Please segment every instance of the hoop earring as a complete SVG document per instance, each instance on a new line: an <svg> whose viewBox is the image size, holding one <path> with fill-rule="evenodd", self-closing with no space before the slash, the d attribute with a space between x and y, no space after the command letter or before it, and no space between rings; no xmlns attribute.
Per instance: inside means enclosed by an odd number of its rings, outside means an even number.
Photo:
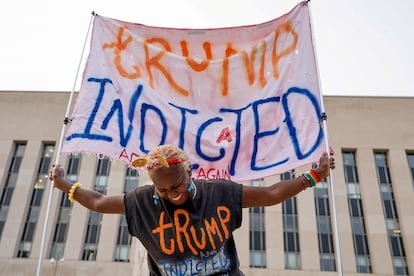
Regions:
<svg viewBox="0 0 414 276"><path fill-rule="evenodd" d="M187 189L188 192L192 192L195 188L195 185L193 181L191 181L191 185L190 183Z"/></svg>
<svg viewBox="0 0 414 276"><path fill-rule="evenodd" d="M154 201L154 205L158 205L160 198L158 194L154 194L153 197Z"/></svg>

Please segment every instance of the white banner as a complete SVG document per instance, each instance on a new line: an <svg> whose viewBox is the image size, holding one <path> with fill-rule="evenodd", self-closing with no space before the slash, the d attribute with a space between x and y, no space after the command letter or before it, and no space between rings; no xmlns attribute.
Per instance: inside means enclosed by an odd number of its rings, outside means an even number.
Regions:
<svg viewBox="0 0 414 276"><path fill-rule="evenodd" d="M301 2L291 11L281 17L259 25L212 29L181 29L152 27L99 16L95 16L90 52L86 66L81 87L61 153L86 152L97 153L129 163L137 157L146 154L155 146L168 143L181 147L189 154L193 165L193 178L224 178L240 181L265 177L283 172L318 160L324 148L319 87L307 2Z"/></svg>

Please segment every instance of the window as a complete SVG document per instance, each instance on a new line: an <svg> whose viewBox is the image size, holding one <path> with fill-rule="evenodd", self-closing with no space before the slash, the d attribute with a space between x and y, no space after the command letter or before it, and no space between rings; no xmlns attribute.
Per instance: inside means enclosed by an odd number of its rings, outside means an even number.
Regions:
<svg viewBox="0 0 414 276"><path fill-rule="evenodd" d="M385 152L374 152L375 162L377 171L378 183L380 187L384 218L386 222L388 231L388 239L390 248L390 252L393 261L394 273L397 275L409 275L408 267L406 263L406 257L404 247L404 243L400 231L398 216L398 212L395 203L393 192L391 177L388 166L387 155Z"/></svg>
<svg viewBox="0 0 414 276"><path fill-rule="evenodd" d="M349 152L346 151L342 153L344 166L345 178L346 183L357 183L359 182L356 164L355 159L354 152L349 151Z"/></svg>
<svg viewBox="0 0 414 276"><path fill-rule="evenodd" d="M363 217L363 212L362 203L360 199L356 198L350 198L348 199L350 215L353 217Z"/></svg>
<svg viewBox="0 0 414 276"><path fill-rule="evenodd" d="M88 223L85 235L83 250L82 255L82 260L91 261L95 261L96 259L99 239L101 227L102 214L93 211L89 211L89 216ZM95 180L94 190L99 192L103 194L106 194L107 181L110 169L110 162L109 158L106 157L98 159L96 175Z"/></svg>
<svg viewBox="0 0 414 276"><path fill-rule="evenodd" d="M10 203L12 198L18 175L22 158L25 151L26 145L25 143L15 143L14 148L14 152L11 159L7 176L6 180L3 186L2 190L0 190L0 238L1 238L4 226L6 221Z"/></svg>
<svg viewBox="0 0 414 276"><path fill-rule="evenodd" d="M51 160L53 156L54 150L54 145L49 145L45 144L43 147L42 155L39 161L38 171L35 183L34 182L31 198L27 212L26 220L23 227L23 231L18 249L17 258L29 258L30 256L32 245L34 235L39 217L39 213L45 187L48 180L48 172L50 168Z"/></svg>
<svg viewBox="0 0 414 276"><path fill-rule="evenodd" d="M116 247L115 251L114 262L129 262L130 251L131 241L131 237L129 233L126 219L125 215L121 215L119 218L118 234ZM138 171L130 167L126 167L126 172L124 186L124 193L125 193L135 188L139 182L139 175Z"/></svg>
<svg viewBox="0 0 414 276"><path fill-rule="evenodd" d="M335 257L334 254L330 254L322 253L320 255L320 266L322 271L336 271Z"/></svg>
<svg viewBox="0 0 414 276"><path fill-rule="evenodd" d="M67 232L69 228L71 210L72 205L68 199L68 194L60 192L60 203L58 211L57 220L56 218L54 233L52 241L52 245L49 254L49 258L52 259L58 260L62 258L67 236ZM73 183L77 182L80 166L81 158L81 154L76 154L69 157L68 164L66 170L66 178Z"/></svg>
<svg viewBox="0 0 414 276"><path fill-rule="evenodd" d="M345 170L346 170L345 179L347 189L348 203L348 207L351 223L353 238L353 244L356 261L356 266L357 272L364 273L371 273L372 271L367 236L365 228L363 207L361 199L357 169L354 151L343 151L342 153Z"/></svg>
<svg viewBox="0 0 414 276"><path fill-rule="evenodd" d="M284 241L285 263L285 268L288 269L301 270L300 251L299 237L298 220L297 205L296 196L287 200L282 203L283 234ZM296 176L294 170L281 174L281 180L285 180L292 179Z"/></svg>
<svg viewBox="0 0 414 276"><path fill-rule="evenodd" d="M407 153L408 164L411 172L412 182L414 188L414 153Z"/></svg>
<svg viewBox="0 0 414 276"><path fill-rule="evenodd" d="M267 268L266 257L266 246L265 223L265 211L264 207L255 207L249 209L249 235L250 263L250 267L263 268ZM251 186L263 186L264 184L263 178L249 182Z"/></svg>
<svg viewBox="0 0 414 276"><path fill-rule="evenodd" d="M325 178L317 185L313 189L314 193L315 209L317 225L318 237L319 248L320 270L323 271L336 271L335 257L335 253L333 239L329 201L327 185Z"/></svg>
<svg viewBox="0 0 414 276"><path fill-rule="evenodd" d="M322 198L315 198L317 206L319 215L322 216L330 216L329 199L324 197L320 197Z"/></svg>

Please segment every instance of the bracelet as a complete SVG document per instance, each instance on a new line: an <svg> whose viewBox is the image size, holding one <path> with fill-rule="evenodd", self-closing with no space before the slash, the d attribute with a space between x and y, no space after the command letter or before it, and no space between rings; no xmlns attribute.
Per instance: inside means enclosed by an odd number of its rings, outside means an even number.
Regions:
<svg viewBox="0 0 414 276"><path fill-rule="evenodd" d="M69 191L68 198L71 203L75 203L77 201L74 198L74 194L76 190L82 186L81 183L77 182L78 183L73 184L70 189Z"/></svg>
<svg viewBox="0 0 414 276"><path fill-rule="evenodd" d="M303 176L302 182L301 183L303 187L303 190L305 190L310 186L306 183L307 179L303 173L302 177Z"/></svg>
<svg viewBox="0 0 414 276"><path fill-rule="evenodd" d="M310 183L310 187L312 187L316 185L316 184L311 176L309 172L304 173L303 175L308 182Z"/></svg>
<svg viewBox="0 0 414 276"><path fill-rule="evenodd" d="M314 186L321 181L320 177L316 171L312 169L312 170L309 171L303 174L303 175L308 182L309 180L310 186L310 187L314 187Z"/></svg>
<svg viewBox="0 0 414 276"><path fill-rule="evenodd" d="M321 179L318 173L313 169L312 168L309 172L312 176L317 184L318 183L322 180Z"/></svg>

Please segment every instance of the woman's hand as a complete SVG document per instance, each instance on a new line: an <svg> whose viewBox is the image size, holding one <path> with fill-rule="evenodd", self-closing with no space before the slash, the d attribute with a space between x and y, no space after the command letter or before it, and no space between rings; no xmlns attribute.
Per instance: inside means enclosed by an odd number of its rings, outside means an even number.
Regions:
<svg viewBox="0 0 414 276"><path fill-rule="evenodd" d="M333 156L334 154L334 152L331 147L330 150L329 159L327 152L324 152L320 158L319 165L319 167L314 170L317 172L321 179L325 178L325 177L329 176L330 170L335 168L335 160Z"/></svg>
<svg viewBox="0 0 414 276"><path fill-rule="evenodd" d="M49 179L54 182L54 187L59 189L67 193L72 183L65 181L64 176L64 171L63 167L59 164L53 164L49 175Z"/></svg>
<svg viewBox="0 0 414 276"><path fill-rule="evenodd" d="M49 180L50 180L54 182L54 187L66 193L68 193L72 183L69 182L65 180L64 175L64 171L63 167L59 164L53 164L51 170L50 169Z"/></svg>
<svg viewBox="0 0 414 276"><path fill-rule="evenodd" d="M53 181L57 179L64 178L64 170L61 166L60 164L54 165L56 164L53 164L49 175L49 180Z"/></svg>

